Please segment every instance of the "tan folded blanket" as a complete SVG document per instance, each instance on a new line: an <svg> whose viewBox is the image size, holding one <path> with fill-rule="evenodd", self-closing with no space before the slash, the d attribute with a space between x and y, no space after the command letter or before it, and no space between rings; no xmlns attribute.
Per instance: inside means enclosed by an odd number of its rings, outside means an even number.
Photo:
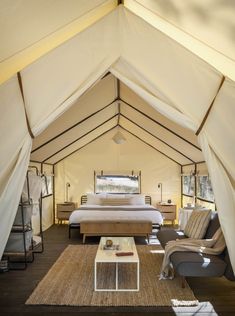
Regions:
<svg viewBox="0 0 235 316"><path fill-rule="evenodd" d="M215 233L211 239L196 239L188 238L179 240L169 241L165 248L165 253L163 261L160 275L160 279L171 279L174 277L173 272L170 261L170 257L172 253L180 251L181 252L189 251L208 254L215 255L222 253L226 246L223 234L220 227Z"/></svg>

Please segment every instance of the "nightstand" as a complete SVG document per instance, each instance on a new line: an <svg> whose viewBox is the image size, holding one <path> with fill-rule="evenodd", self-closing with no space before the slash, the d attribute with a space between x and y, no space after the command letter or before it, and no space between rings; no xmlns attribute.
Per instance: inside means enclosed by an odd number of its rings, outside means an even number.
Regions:
<svg viewBox="0 0 235 316"><path fill-rule="evenodd" d="M71 202L67 202L63 203L57 204L57 218L59 223L62 223L63 220L68 220L71 214L75 209L75 203Z"/></svg>
<svg viewBox="0 0 235 316"><path fill-rule="evenodd" d="M156 208L160 211L162 215L164 220L173 222L172 223L173 226L176 219L176 205L174 204L156 204Z"/></svg>

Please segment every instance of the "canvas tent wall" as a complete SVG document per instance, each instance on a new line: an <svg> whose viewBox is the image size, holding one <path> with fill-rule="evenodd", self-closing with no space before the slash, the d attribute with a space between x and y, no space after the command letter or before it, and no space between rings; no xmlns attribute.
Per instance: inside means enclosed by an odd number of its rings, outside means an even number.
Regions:
<svg viewBox="0 0 235 316"><path fill-rule="evenodd" d="M1 147L3 152L1 162L1 198L0 202L1 226L1 237L0 244L2 253L12 224L30 155L32 141L27 130L26 113L28 120L28 124L33 135L37 136L51 123L64 112L90 87L109 70L112 74L163 115L182 126L192 130L198 137L211 177L221 224L229 251L232 264L235 271L235 252L233 248L233 239L235 223L234 175L234 136L232 119L235 113L235 84L230 78L225 78L226 72L221 73L206 62L163 33L132 13L123 6L120 6L94 24L29 65L20 72L20 76L14 76L0 86L1 106L4 110L4 122L1 121ZM7 130L9 135L6 142L4 135ZM20 81L22 85L20 90Z"/></svg>

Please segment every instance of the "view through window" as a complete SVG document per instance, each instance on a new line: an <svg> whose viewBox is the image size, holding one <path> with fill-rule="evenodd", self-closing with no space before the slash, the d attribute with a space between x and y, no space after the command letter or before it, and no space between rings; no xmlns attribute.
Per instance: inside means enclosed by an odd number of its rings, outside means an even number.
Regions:
<svg viewBox="0 0 235 316"><path fill-rule="evenodd" d="M195 180L194 176L188 175L187 176L183 176L183 194L191 196L194 196L195 195L194 190L195 192Z"/></svg>
<svg viewBox="0 0 235 316"><path fill-rule="evenodd" d="M201 198L208 201L214 202L214 196L212 187L211 182L208 176L198 176L197 179L197 196L199 199Z"/></svg>
<svg viewBox="0 0 235 316"><path fill-rule="evenodd" d="M140 181L139 176L133 175L97 175L96 178L96 193L106 192L111 193L140 193Z"/></svg>
<svg viewBox="0 0 235 316"><path fill-rule="evenodd" d="M42 180L42 197L43 197L53 194L53 181L52 176L49 176L43 175Z"/></svg>

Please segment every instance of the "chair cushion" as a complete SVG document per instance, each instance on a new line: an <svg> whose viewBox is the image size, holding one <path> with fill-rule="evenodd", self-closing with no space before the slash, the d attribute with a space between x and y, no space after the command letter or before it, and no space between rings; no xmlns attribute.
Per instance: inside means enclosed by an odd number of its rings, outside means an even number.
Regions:
<svg viewBox="0 0 235 316"><path fill-rule="evenodd" d="M223 259L220 258L220 256L203 254L194 252L175 252L169 257L172 263L175 270L179 275L184 276L196 276L203 277L201 276L216 277L224 276L223 275L227 266Z"/></svg>
<svg viewBox="0 0 235 316"><path fill-rule="evenodd" d="M183 231L176 230L172 229L162 229L157 232L157 237L160 242L161 245L164 249L165 247L167 242L172 240L188 238L184 235Z"/></svg>
<svg viewBox="0 0 235 316"><path fill-rule="evenodd" d="M207 228L206 234L205 234L204 238L207 239L212 238L215 233L220 226L218 215L218 213L214 211L212 211L211 214L211 219Z"/></svg>
<svg viewBox="0 0 235 316"><path fill-rule="evenodd" d="M184 230L184 234L188 237L197 239L201 239L203 238L205 234L209 223L211 218L211 210L193 210L193 211L186 225Z"/></svg>

